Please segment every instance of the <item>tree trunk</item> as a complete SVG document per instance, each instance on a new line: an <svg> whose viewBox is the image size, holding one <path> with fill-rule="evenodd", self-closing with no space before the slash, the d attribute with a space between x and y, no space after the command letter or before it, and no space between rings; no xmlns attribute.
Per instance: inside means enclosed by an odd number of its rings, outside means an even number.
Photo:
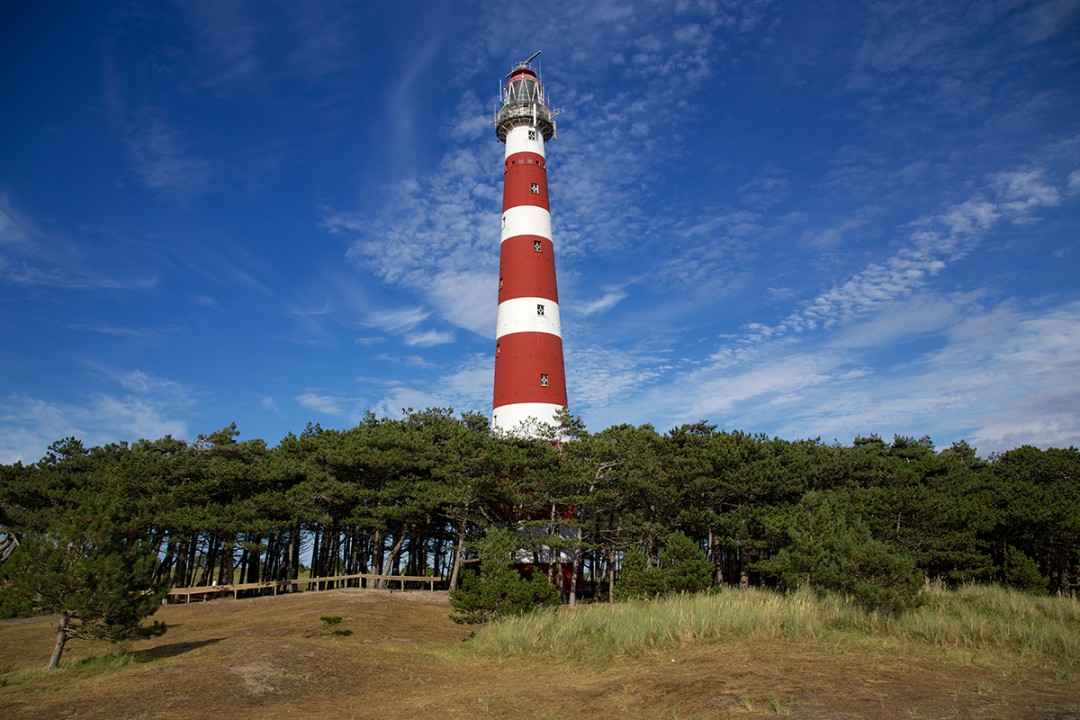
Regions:
<svg viewBox="0 0 1080 720"><path fill-rule="evenodd" d="M17 547L19 543L19 540L13 532L8 531L8 534L2 539L0 539L0 563L6 560Z"/></svg>
<svg viewBox="0 0 1080 720"><path fill-rule="evenodd" d="M615 548L610 548L608 554L607 571L608 587L608 603L614 603L614 594L615 572L617 558Z"/></svg>
<svg viewBox="0 0 1080 720"><path fill-rule="evenodd" d="M196 532L191 537L187 549L187 557L185 563L185 569L183 587L189 587L194 586L197 567L197 563L200 533Z"/></svg>
<svg viewBox="0 0 1080 720"><path fill-rule="evenodd" d="M548 563L548 581L561 591L561 587L556 583L556 549L550 545L546 548ZM556 515L556 506L553 502L550 507L548 534L549 537L553 537L557 532L557 526L555 525Z"/></svg>
<svg viewBox="0 0 1080 720"><path fill-rule="evenodd" d="M319 560L321 540L321 527L317 524L315 524L312 531L313 537L311 555L309 566L309 577L314 578L320 576L319 565Z"/></svg>
<svg viewBox="0 0 1080 720"><path fill-rule="evenodd" d="M218 555L219 539L215 533L208 536L208 549L204 559L204 566L202 570L201 576L197 584L201 586L210 585L212 581Z"/></svg>
<svg viewBox="0 0 1080 720"><path fill-rule="evenodd" d="M403 528L389 555L385 560L380 574L384 576L389 575L392 568L405 541L407 533L407 528ZM378 583L377 587L382 588L386 588L389 582L385 579L380 579Z"/></svg>
<svg viewBox="0 0 1080 720"><path fill-rule="evenodd" d="M57 630L55 645L48 665L46 671L52 671L58 666L68 637L68 617L65 612L61 612Z"/></svg>
<svg viewBox="0 0 1080 720"><path fill-rule="evenodd" d="M374 573L378 573L381 568L384 555L384 546L385 542L381 528L377 529L372 537L371 552L371 559L369 566ZM373 587L380 587L377 581Z"/></svg>
<svg viewBox="0 0 1080 720"><path fill-rule="evenodd" d="M297 579L299 571L301 548L301 527L299 523L294 526L290 536L290 555L288 579Z"/></svg>
<svg viewBox="0 0 1080 720"><path fill-rule="evenodd" d="M175 537L170 536L166 546L165 556L159 564L154 580L158 581L165 577L169 577L169 587L176 587L175 577L168 576L172 570L176 549L176 541Z"/></svg>
<svg viewBox="0 0 1080 720"><path fill-rule="evenodd" d="M457 535L453 563L449 585L449 589L454 590L457 586L463 554L467 523L463 520L459 525Z"/></svg>
<svg viewBox="0 0 1080 720"><path fill-rule="evenodd" d="M224 541L221 555L220 568L218 576L218 584L229 585L233 584L235 543L236 538L235 533L230 533Z"/></svg>
<svg viewBox="0 0 1080 720"><path fill-rule="evenodd" d="M583 533L580 523L577 528L577 539L572 566L569 593L569 608L574 609L576 605L578 578L581 566L581 550Z"/></svg>

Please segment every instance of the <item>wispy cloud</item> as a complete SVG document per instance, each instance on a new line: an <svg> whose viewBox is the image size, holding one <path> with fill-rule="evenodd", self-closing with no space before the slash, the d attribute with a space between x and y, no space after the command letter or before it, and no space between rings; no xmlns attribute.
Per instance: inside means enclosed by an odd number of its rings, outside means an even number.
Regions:
<svg viewBox="0 0 1080 720"><path fill-rule="evenodd" d="M296 397L296 401L303 407L325 415L336 417L341 417L346 414L346 410L344 406L347 401L343 398L329 395L320 394L314 391L308 391Z"/></svg>
<svg viewBox="0 0 1080 720"><path fill-rule="evenodd" d="M60 401L49 400L24 393L12 393L0 405L0 463L35 462L52 442L70 436L76 436L89 446L105 444L122 440L155 439L169 434L183 439L189 431L186 418L193 404L192 390L185 386L141 370L121 371L98 368L118 386L121 392L97 392L79 398Z"/></svg>
<svg viewBox="0 0 1080 720"><path fill-rule="evenodd" d="M203 57L202 66L207 84L214 86L221 86L252 77L260 68L262 63L257 50L257 38L260 31L255 19L257 15L254 6L246 2L221 3L210 0L198 0L186 3L184 7L200 44Z"/></svg>
<svg viewBox="0 0 1080 720"><path fill-rule="evenodd" d="M115 267L115 258L109 258L107 252L100 253L100 258L86 239L71 237L42 225L17 208L5 193L0 192L0 281L24 287L48 287L70 289L142 290L151 289L158 285L159 279L156 274L133 274L129 277L122 277Z"/></svg>
<svg viewBox="0 0 1080 720"><path fill-rule="evenodd" d="M583 303L576 304L576 312L586 317L601 313L613 307L629 296L629 293L621 289L609 290L601 297L595 300Z"/></svg>
<svg viewBox="0 0 1080 720"><path fill-rule="evenodd" d="M405 340L406 345L417 347L432 347L452 343L455 338L453 333L433 330L422 332L410 333L406 335Z"/></svg>
<svg viewBox="0 0 1080 720"><path fill-rule="evenodd" d="M110 323L98 322L100 323L80 323L68 325L71 329L88 332L117 337L146 338L158 337L158 332L153 330L136 328L123 326Z"/></svg>
<svg viewBox="0 0 1080 720"><path fill-rule="evenodd" d="M1058 191L1041 181L1039 170L994 174L988 183L997 196L990 197L981 193L964 202L949 206L939 213L912 222L913 229L906 241L893 256L871 263L860 271L815 297L778 324L751 323L746 327L750 332L742 341L749 342L820 329L827 329L859 319L896 301L907 298L948 267L962 260L980 243L985 233L1005 217L1014 221L1029 218L1029 211L1043 205L1057 204L1060 197Z"/></svg>
<svg viewBox="0 0 1080 720"><path fill-rule="evenodd" d="M366 322L369 326L392 332L405 332L410 331L429 316L430 312L418 307L394 310L384 309L370 312L366 318Z"/></svg>
<svg viewBox="0 0 1080 720"><path fill-rule="evenodd" d="M178 129L169 125L161 117L152 117L131 129L126 140L129 160L139 182L145 187L167 197L183 199L206 191L212 175L210 163L193 152Z"/></svg>

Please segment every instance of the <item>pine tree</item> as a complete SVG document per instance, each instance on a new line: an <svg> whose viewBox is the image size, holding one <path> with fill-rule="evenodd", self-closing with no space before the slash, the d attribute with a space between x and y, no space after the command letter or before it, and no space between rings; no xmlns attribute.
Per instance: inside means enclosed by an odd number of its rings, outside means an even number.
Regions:
<svg viewBox="0 0 1080 720"><path fill-rule="evenodd" d="M141 622L157 609L166 591L163 583L153 581L156 559L154 548L140 537L126 530L116 518L113 506L100 502L88 502L83 507L59 512L43 530L28 533L18 550L3 567L0 588L4 593L23 599L37 612L59 614L56 641L47 669L53 670L58 664L68 639L107 639L113 642L165 632L161 622L145 628Z"/></svg>
<svg viewBox="0 0 1080 720"><path fill-rule="evenodd" d="M614 590L615 597L619 600L656 597L664 592L664 576L658 568L651 567L644 549L639 546L633 546L624 553L621 566Z"/></svg>
<svg viewBox="0 0 1080 720"><path fill-rule="evenodd" d="M665 591L671 593L695 593L708 589L712 584L713 566L699 546L681 531L676 531L668 535L660 554L660 568Z"/></svg>
<svg viewBox="0 0 1080 720"><path fill-rule="evenodd" d="M523 614L546 607L558 605L560 601L558 593L542 573L535 572L530 580L526 580L511 563L514 552L523 541L522 537L510 531L498 529L490 531L480 546L481 561L479 574L469 571L463 573L460 587L450 592L450 602L455 611L451 618L460 623L482 623L506 616Z"/></svg>
<svg viewBox="0 0 1080 720"><path fill-rule="evenodd" d="M920 605L924 576L909 555L886 543L873 539L867 525L856 517L849 517L820 494L811 492L795 507L789 520L788 534L789 542L776 556L756 564L757 569L777 577L789 588L804 586L847 594L870 609L895 612Z"/></svg>

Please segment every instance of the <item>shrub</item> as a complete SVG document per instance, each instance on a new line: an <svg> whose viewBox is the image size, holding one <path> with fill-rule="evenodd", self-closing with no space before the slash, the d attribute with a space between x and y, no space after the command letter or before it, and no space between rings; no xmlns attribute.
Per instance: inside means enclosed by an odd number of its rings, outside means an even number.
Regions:
<svg viewBox="0 0 1080 720"><path fill-rule="evenodd" d="M504 616L521 615L537 609L558 605L560 601L557 591L542 574L535 572L531 580L525 580L511 563L514 550L521 541L516 534L505 530L493 530L479 547L481 556L480 572L468 571L463 573L460 587L450 592L450 602L455 611L450 618L459 623L484 623Z"/></svg>
<svg viewBox="0 0 1080 720"><path fill-rule="evenodd" d="M650 566L645 552L639 545L630 548L624 553L621 568L614 589L615 597L620 600L628 599L654 597L664 592L664 581L660 570Z"/></svg>
<svg viewBox="0 0 1080 720"><path fill-rule="evenodd" d="M830 590L848 594L869 609L895 612L918 606L921 602L920 592L924 584L924 576L910 556L897 548L872 538L868 526L858 518L851 518L815 493L808 493L794 512L788 532L789 543L774 557L754 565L760 571L779 578L786 587L795 588L805 585L815 589Z"/></svg>
<svg viewBox="0 0 1080 720"><path fill-rule="evenodd" d="M1049 578L1043 575L1040 571L1037 563L1022 551L1010 545L1007 549L1005 573L1005 580L1008 585L1024 590L1035 592L1045 592L1049 584Z"/></svg>
<svg viewBox="0 0 1080 720"><path fill-rule="evenodd" d="M640 547L632 547L625 552L614 594L619 599L648 598L670 593L694 593L708 589L712 584L713 567L696 543L679 530L667 535L659 555L660 567L650 567L645 551Z"/></svg>
<svg viewBox="0 0 1080 720"><path fill-rule="evenodd" d="M708 589L712 584L713 566L699 546L681 531L675 531L668 536L660 552L660 568L663 574L664 585L666 592L679 592L694 593Z"/></svg>

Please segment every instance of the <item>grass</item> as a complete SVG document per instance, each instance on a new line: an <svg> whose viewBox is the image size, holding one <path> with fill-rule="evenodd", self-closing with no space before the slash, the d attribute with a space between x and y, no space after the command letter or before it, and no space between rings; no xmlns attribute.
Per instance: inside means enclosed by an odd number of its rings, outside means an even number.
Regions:
<svg viewBox="0 0 1080 720"><path fill-rule="evenodd" d="M630 720L649 718L845 718L849 717L1064 718L1080 711L1080 661L1076 652L1080 621L1076 601L1062 598L1037 598L994 588L974 587L951 591L935 588L922 609L896 618L866 613L838 598L798 593L786 597L762 591L732 591L646 603L586 606L484 627L470 638L471 629L451 623L445 593L341 590L162 607L156 618L170 625L165 636L135 643L119 652L107 644L72 642L59 671L44 673L54 631L54 618L0 621L0 702L5 720L46 717L113 718L258 718L301 715L310 720L337 718L557 718L598 713ZM339 618L327 628L346 628L349 633L311 632L325 618Z"/></svg>
<svg viewBox="0 0 1080 720"><path fill-rule="evenodd" d="M911 647L926 646L952 650L991 652L999 659L1019 666L1076 668L1080 661L1080 603L1075 598L1035 596L1000 587L966 586L954 591L938 587L928 590L925 606L896 616L871 613L837 595L820 597L806 590L786 596L760 589L674 597L653 601L588 607L579 612L549 612L509 620L485 628L470 642L475 652L492 655L544 655L586 662L706 646L731 640L816 642L835 645L874 644L884 648L904 641Z"/></svg>

